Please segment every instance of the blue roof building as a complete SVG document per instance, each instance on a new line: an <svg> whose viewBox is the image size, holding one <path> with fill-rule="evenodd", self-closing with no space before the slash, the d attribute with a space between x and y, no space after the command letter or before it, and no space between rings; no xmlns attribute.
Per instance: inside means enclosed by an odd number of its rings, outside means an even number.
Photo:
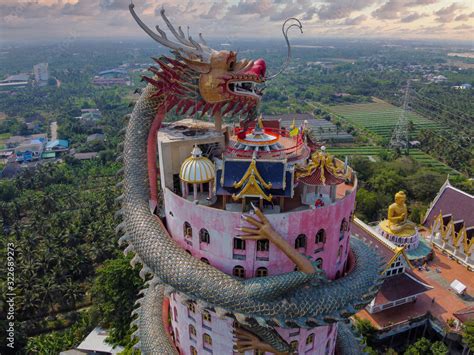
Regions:
<svg viewBox="0 0 474 355"><path fill-rule="evenodd" d="M46 150L63 150L68 149L69 145L69 142L66 140L52 140L46 144Z"/></svg>

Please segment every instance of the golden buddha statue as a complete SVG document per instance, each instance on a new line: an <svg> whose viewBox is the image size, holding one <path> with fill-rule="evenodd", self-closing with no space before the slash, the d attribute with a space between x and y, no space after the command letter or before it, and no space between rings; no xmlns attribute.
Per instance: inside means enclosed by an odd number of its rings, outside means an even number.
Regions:
<svg viewBox="0 0 474 355"><path fill-rule="evenodd" d="M406 237L410 236L416 233L416 224L408 220L408 216L406 203L406 194L402 191L400 191L395 194L395 202L390 205L388 209L388 213L387 220L385 220L380 223L380 227L387 232L393 235L401 236Z"/></svg>

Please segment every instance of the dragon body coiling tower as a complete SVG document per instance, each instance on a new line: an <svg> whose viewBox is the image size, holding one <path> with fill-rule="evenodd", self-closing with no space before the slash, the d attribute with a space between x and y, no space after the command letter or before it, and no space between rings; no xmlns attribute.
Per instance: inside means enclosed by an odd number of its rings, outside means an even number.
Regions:
<svg viewBox="0 0 474 355"><path fill-rule="evenodd" d="M138 18L131 4L130 10L137 23L155 40L173 50L174 58L162 57L155 60L159 66L150 68L154 77L143 77L149 83L136 104L127 127L124 145L124 177L121 215L124 221L116 228L124 233L119 242L129 243L124 252L135 252L131 265L142 264L140 276L150 278L135 313L139 348L146 354L232 354L236 353L333 354L336 348L359 354L358 343L353 341L343 322L373 299L380 285L380 259L360 241L350 237L350 222L353 216L357 179L350 168L315 145L307 144L306 127L281 127L279 122L256 117L262 93L258 86L272 78L266 75L265 60L237 60L235 52L211 50L202 38L197 42L172 26L162 9L162 18L178 42L171 41L157 25L155 33ZM226 115L244 117L237 126L224 126L221 120ZM169 111L188 118L167 125L162 122ZM214 118L215 124L193 119L206 114ZM282 29L286 39L288 28L302 25L297 22Z"/></svg>

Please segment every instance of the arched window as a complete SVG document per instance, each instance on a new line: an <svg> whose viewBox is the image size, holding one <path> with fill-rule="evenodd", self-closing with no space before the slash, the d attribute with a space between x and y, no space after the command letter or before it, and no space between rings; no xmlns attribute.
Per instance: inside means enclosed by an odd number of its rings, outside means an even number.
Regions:
<svg viewBox="0 0 474 355"><path fill-rule="evenodd" d="M298 235L295 241L295 249L304 248L306 248L306 236L305 234L302 234Z"/></svg>
<svg viewBox="0 0 474 355"><path fill-rule="evenodd" d="M338 250L337 258L337 262L340 262L342 257L343 247L341 244Z"/></svg>
<svg viewBox="0 0 474 355"><path fill-rule="evenodd" d="M195 313L195 304L192 302L188 302L188 308L189 312Z"/></svg>
<svg viewBox="0 0 474 355"><path fill-rule="evenodd" d="M207 322L210 323L211 321L211 314L208 312L204 311L202 315L202 318L203 322Z"/></svg>
<svg viewBox="0 0 474 355"><path fill-rule="evenodd" d="M290 343L290 347L292 351L293 352L297 353L298 351L298 341L293 341Z"/></svg>
<svg viewBox="0 0 474 355"><path fill-rule="evenodd" d="M268 271L267 268L263 267L260 267L256 269L256 277L264 277L268 275Z"/></svg>
<svg viewBox="0 0 474 355"><path fill-rule="evenodd" d="M193 355L198 355L198 353L195 347L191 346L190 349L190 354Z"/></svg>
<svg viewBox="0 0 474 355"><path fill-rule="evenodd" d="M344 217L341 223L340 229L340 233L339 240L342 240L344 238L344 234L348 229L348 224L345 218Z"/></svg>
<svg viewBox="0 0 474 355"><path fill-rule="evenodd" d="M179 341L179 333L177 327L175 330L175 338L178 343Z"/></svg>
<svg viewBox="0 0 474 355"><path fill-rule="evenodd" d="M208 264L209 265L210 265L209 260L205 258L201 258L200 260L204 263Z"/></svg>
<svg viewBox="0 0 474 355"><path fill-rule="evenodd" d="M254 355L265 355L265 351L257 349L258 350L254 350Z"/></svg>
<svg viewBox="0 0 474 355"><path fill-rule="evenodd" d="M175 321L178 321L178 316L177 309L175 306L173 310L174 312L174 317Z"/></svg>
<svg viewBox="0 0 474 355"><path fill-rule="evenodd" d="M324 229L320 229L317 233L315 239L315 243L318 244L325 243L326 239L326 234Z"/></svg>
<svg viewBox="0 0 474 355"><path fill-rule="evenodd" d="M209 233L206 229L202 228L199 233L200 242L209 244L210 242L210 237Z"/></svg>
<svg viewBox="0 0 474 355"><path fill-rule="evenodd" d="M266 239L262 240L258 240L257 243L257 251L268 251L269 249L269 241Z"/></svg>
<svg viewBox="0 0 474 355"><path fill-rule="evenodd" d="M312 345L314 341L314 334L310 334L306 339L306 345Z"/></svg>
<svg viewBox="0 0 474 355"><path fill-rule="evenodd" d="M233 275L240 278L244 278L245 276L245 270L242 266L238 265L233 268Z"/></svg>
<svg viewBox="0 0 474 355"><path fill-rule="evenodd" d="M195 327L191 324L189 326L189 337L192 338L196 337L196 331Z"/></svg>
<svg viewBox="0 0 474 355"><path fill-rule="evenodd" d="M206 333L204 333L203 336L203 343L204 347L208 347L212 346L212 339L210 335Z"/></svg>
<svg viewBox="0 0 474 355"><path fill-rule="evenodd" d="M192 238L192 228L189 222L184 222L183 227L183 232L184 236L188 238Z"/></svg>
<svg viewBox="0 0 474 355"><path fill-rule="evenodd" d="M185 250L188 254L192 255L191 251L189 250Z"/></svg>
<svg viewBox="0 0 474 355"><path fill-rule="evenodd" d="M234 238L233 241L233 248L239 250L245 250L246 246L245 240L238 238Z"/></svg>
<svg viewBox="0 0 474 355"><path fill-rule="evenodd" d="M331 340L328 340L326 344L325 355L329 355L331 352L330 353L331 345Z"/></svg>
<svg viewBox="0 0 474 355"><path fill-rule="evenodd" d="M320 269L322 269L323 265L323 259L321 258L317 258L315 262L317 267Z"/></svg>

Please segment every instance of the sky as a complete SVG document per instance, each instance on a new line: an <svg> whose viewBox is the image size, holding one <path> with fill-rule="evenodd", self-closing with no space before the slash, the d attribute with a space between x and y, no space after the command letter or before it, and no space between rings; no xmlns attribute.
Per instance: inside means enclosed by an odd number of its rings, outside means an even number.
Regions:
<svg viewBox="0 0 474 355"><path fill-rule="evenodd" d="M264 38L281 36L281 23L288 17L297 17L303 22L305 39L324 37L422 39L462 40L474 42L474 0L306 0L224 0L218 1L200 0L134 0L136 13L152 28L157 24L162 28L166 27L160 17L160 10L162 5L174 25L190 26L190 34L202 32L205 37L213 38ZM129 0L0 0L0 37L4 40L15 41L19 43L27 41L56 40L62 41L80 38L145 38L146 36L133 21L128 10Z"/></svg>

